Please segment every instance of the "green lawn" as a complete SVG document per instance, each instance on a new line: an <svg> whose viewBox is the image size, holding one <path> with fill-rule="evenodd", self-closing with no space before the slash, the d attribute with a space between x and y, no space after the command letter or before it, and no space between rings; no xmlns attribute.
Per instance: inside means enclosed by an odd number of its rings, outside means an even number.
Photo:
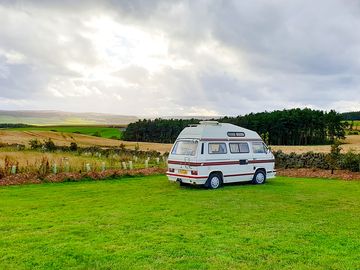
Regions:
<svg viewBox="0 0 360 270"><path fill-rule="evenodd" d="M0 188L0 269L202 269L360 269L360 182L349 182L332 180L277 178L261 186L247 185L233 185L217 190L208 190L190 187L184 188L168 182L165 176L152 176L114 180L4 187Z"/></svg>
<svg viewBox="0 0 360 270"><path fill-rule="evenodd" d="M37 126L39 127L34 126L34 127L17 128L13 128L13 130L35 131L55 131L59 132L78 133L82 134L102 137L107 138L112 138L121 139L122 137L122 133L119 128L108 127L98 126Z"/></svg>

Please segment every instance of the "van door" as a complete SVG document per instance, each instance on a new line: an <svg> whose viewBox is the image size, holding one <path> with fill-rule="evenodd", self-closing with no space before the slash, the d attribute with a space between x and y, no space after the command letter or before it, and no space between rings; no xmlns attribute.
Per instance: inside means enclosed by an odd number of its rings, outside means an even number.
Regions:
<svg viewBox="0 0 360 270"><path fill-rule="evenodd" d="M248 162L252 164L254 171L258 168L263 168L267 171L272 170L274 162L273 157L271 153L263 142L252 142L252 149L251 149L253 153L252 158L252 159Z"/></svg>
<svg viewBox="0 0 360 270"><path fill-rule="evenodd" d="M228 173L224 175L224 182L228 182L248 181L252 179L253 175L252 165L249 163L250 157L251 159L250 147L248 142L229 142L229 146L231 161L233 161L231 166L228 166Z"/></svg>

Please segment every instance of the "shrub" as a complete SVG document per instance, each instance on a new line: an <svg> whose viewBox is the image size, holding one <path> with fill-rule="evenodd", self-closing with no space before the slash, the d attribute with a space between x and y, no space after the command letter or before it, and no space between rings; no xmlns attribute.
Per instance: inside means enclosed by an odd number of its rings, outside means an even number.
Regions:
<svg viewBox="0 0 360 270"><path fill-rule="evenodd" d="M33 139L29 141L30 148L33 149L38 149L42 148L43 144L37 139Z"/></svg>
<svg viewBox="0 0 360 270"><path fill-rule="evenodd" d="M340 152L342 148L340 147L341 143L340 142L336 140L331 146L331 150L330 154L326 156L326 158L328 162L331 169L331 173L333 174L334 170L338 168L339 167L340 159Z"/></svg>
<svg viewBox="0 0 360 270"><path fill-rule="evenodd" d="M350 151L343 155L343 156L340 163L341 168L351 170L349 171L358 172L360 171L360 155L355 153L351 151Z"/></svg>
<svg viewBox="0 0 360 270"><path fill-rule="evenodd" d="M71 142L70 145L69 149L71 150L69 151L77 151L78 150L78 146L77 143L73 142Z"/></svg>
<svg viewBox="0 0 360 270"><path fill-rule="evenodd" d="M43 145L45 150L48 151L55 151L57 148L54 142L49 138L48 140L45 140Z"/></svg>
<svg viewBox="0 0 360 270"><path fill-rule="evenodd" d="M273 152L276 162L276 168L308 168L329 169L334 170L339 168L356 172L356 171L360 171L360 155L350 151L346 154L340 153L340 149L339 145L333 145L331 153L326 154L324 153L317 153L309 152L301 154L292 153L288 154L284 153L280 151Z"/></svg>

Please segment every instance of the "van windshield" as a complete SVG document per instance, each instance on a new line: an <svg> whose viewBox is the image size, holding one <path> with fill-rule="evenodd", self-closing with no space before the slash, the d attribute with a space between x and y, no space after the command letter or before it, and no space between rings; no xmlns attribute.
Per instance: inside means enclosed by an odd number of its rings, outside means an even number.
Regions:
<svg viewBox="0 0 360 270"><path fill-rule="evenodd" d="M195 156L197 148L198 142L199 141L187 140L180 140L182 141L177 141L172 151L172 154L175 155L188 155Z"/></svg>

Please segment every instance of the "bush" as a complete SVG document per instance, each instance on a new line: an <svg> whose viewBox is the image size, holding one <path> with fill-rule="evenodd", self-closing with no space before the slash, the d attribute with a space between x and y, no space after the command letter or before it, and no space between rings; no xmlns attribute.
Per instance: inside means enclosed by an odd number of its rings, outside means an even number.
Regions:
<svg viewBox="0 0 360 270"><path fill-rule="evenodd" d="M77 143L73 142L71 142L70 145L69 149L71 150L69 151L77 151L78 148Z"/></svg>
<svg viewBox="0 0 360 270"><path fill-rule="evenodd" d="M345 154L339 152L339 146L333 146L332 153L316 153L310 152L299 154L294 153L286 154L281 151L272 152L274 153L277 168L307 168L330 169L332 170L341 168L339 169L349 170L355 172L360 171L360 154L357 154L351 151Z"/></svg>
<svg viewBox="0 0 360 270"><path fill-rule="evenodd" d="M43 146L46 151L55 151L57 148L54 142L49 138L48 140L45 140Z"/></svg>
<svg viewBox="0 0 360 270"><path fill-rule="evenodd" d="M347 169L353 172L359 172L360 170L360 155L358 154L356 154L351 151L347 152L349 153L344 154L340 162L340 165L342 169Z"/></svg>
<svg viewBox="0 0 360 270"><path fill-rule="evenodd" d="M43 144L37 139L33 139L29 141L30 148L33 149L39 149L43 147Z"/></svg>

